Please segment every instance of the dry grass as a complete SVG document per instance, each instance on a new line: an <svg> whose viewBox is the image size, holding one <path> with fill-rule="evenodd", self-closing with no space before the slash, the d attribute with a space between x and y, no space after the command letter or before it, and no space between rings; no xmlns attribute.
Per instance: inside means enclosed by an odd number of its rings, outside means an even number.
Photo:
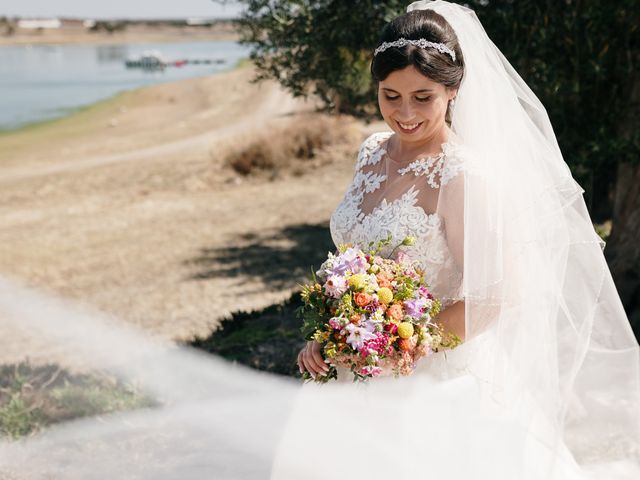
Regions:
<svg viewBox="0 0 640 480"><path fill-rule="evenodd" d="M344 128L347 121L342 117L314 114L301 114L289 119L286 123L254 136L246 144L240 144L225 157L225 164L230 166L238 173L244 176L251 175L266 174L272 178L288 172L298 176L319 167L332 163L335 159L333 149L352 144L354 140L353 129Z"/></svg>
<svg viewBox="0 0 640 480"><path fill-rule="evenodd" d="M263 171L268 171L271 177L280 175L284 172L290 172L294 175L302 175L311 169L332 163L334 159L335 149L345 145L353 146L354 138L358 133L354 134L353 121L347 118L308 113L296 115L279 125L250 138L248 142L240 145L230 151L225 158L225 164L241 175L258 175Z"/></svg>

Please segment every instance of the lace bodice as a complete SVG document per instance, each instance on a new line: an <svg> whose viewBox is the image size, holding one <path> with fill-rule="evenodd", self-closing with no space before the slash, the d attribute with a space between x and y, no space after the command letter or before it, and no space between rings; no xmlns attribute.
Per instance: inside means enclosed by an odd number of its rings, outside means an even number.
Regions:
<svg viewBox="0 0 640 480"><path fill-rule="evenodd" d="M341 243L350 243L365 249L371 241L378 241L392 234L395 245L408 235L414 236L416 241L413 247L401 247L415 263L424 269L426 279L433 293L446 306L461 298L462 274L449 248L444 227L444 217L437 213L428 213L423 206L428 198L438 198L440 185L445 185L463 170L461 145L449 142L442 144L442 152L438 155L417 160L401 168L386 153L383 143L393 132L378 132L369 136L362 144L359 151L353 179L342 201L331 215L330 222L331 235L336 246ZM385 196L367 212L362 210L363 201L371 195L381 193ZM382 256L388 254L391 246L381 251Z"/></svg>

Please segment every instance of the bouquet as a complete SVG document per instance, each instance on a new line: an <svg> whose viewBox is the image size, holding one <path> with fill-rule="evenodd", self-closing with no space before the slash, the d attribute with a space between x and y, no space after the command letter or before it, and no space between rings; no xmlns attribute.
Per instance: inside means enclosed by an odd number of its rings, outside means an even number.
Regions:
<svg viewBox="0 0 640 480"><path fill-rule="evenodd" d="M329 360L329 370L325 376L317 376L315 381L324 383L337 378L337 365L345 367L353 373L355 382L390 373L395 377L412 374L419 359L441 348L453 348L462 342L455 334L445 334L441 326L432 320L440 312L441 302L433 296L424 280L424 272L413 265L404 251L395 252L401 246L412 246L416 239L407 237L392 249L387 259L377 254L391 242L391 236L375 243L371 242L366 252L349 244L339 245L336 254L331 253L317 272L312 272L312 282L302 286L301 297L304 303L296 312L303 322L301 330L306 340L314 340L320 343L324 358ZM313 377L306 370L302 376L306 380Z"/></svg>

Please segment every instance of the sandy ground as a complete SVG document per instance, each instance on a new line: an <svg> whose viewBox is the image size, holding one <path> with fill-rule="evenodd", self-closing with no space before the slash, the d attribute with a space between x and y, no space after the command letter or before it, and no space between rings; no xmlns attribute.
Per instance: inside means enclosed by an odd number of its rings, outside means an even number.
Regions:
<svg viewBox="0 0 640 480"><path fill-rule="evenodd" d="M248 252L281 252L313 237L315 231L326 231L329 215L340 200L350 180L359 143L369 131L385 129L383 123L366 126L349 117L337 119L336 128L350 132L349 141L335 147L324 164L310 164L302 174L281 174L271 179L240 176L224 163L224 156L252 138L295 123L305 112L313 110L313 104L292 97L273 82L251 83L253 66L246 66L219 75L149 87L119 95L67 118L0 136L0 274L95 307L164 338L184 340L209 334L229 312L265 307L289 296L303 278L273 278L244 268L243 257ZM27 336L8 328L0 326L0 362L22 359ZM46 345L38 353L46 359Z"/></svg>

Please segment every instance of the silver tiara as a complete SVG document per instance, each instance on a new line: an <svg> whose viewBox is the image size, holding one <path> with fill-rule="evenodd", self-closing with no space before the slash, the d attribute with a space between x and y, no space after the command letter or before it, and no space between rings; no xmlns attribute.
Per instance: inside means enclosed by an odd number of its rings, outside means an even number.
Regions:
<svg viewBox="0 0 640 480"><path fill-rule="evenodd" d="M374 56L383 51L391 47L402 47L409 44L424 48L436 48L439 52L448 54L454 62L456 58L455 52L442 43L436 43L428 41L423 38L416 40L410 40L403 38L397 40L392 42L384 42L374 50Z"/></svg>

